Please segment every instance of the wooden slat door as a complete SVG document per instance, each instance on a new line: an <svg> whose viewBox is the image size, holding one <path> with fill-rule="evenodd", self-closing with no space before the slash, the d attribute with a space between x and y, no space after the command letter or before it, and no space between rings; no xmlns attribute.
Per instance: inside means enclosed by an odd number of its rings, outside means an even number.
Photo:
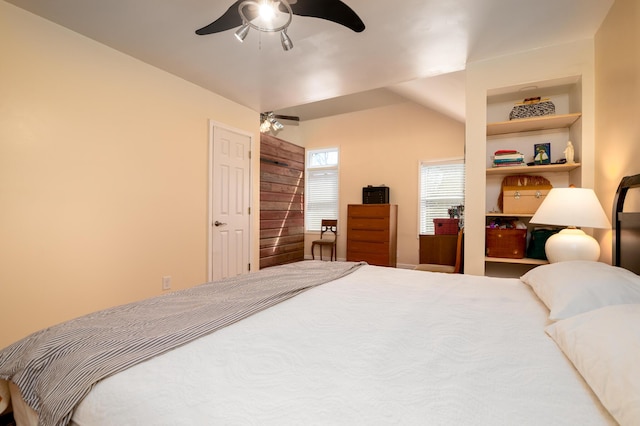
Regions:
<svg viewBox="0 0 640 426"><path fill-rule="evenodd" d="M299 261L304 259L304 188L305 152L304 148L269 135L261 134L260 163L260 268Z"/></svg>

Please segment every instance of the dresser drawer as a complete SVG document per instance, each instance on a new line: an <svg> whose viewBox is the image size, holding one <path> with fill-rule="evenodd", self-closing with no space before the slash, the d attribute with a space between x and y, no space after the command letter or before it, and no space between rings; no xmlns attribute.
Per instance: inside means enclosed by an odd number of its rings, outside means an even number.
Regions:
<svg viewBox="0 0 640 426"><path fill-rule="evenodd" d="M371 218L357 217L348 217L348 226L350 230L383 230L388 231L389 227L389 219L380 217Z"/></svg>
<svg viewBox="0 0 640 426"><path fill-rule="evenodd" d="M359 241L382 242L388 242L389 238L389 234L387 230L363 229L359 229L349 228L348 231L349 236L348 241Z"/></svg>
<svg viewBox="0 0 640 426"><path fill-rule="evenodd" d="M378 252L383 251L387 253L389 252L389 243L385 241L365 241L351 240L347 242L347 251L350 252L352 251L357 252Z"/></svg>
<svg viewBox="0 0 640 426"><path fill-rule="evenodd" d="M390 205L386 204L369 204L365 205L348 205L348 214L350 218L356 218L360 217L367 218L383 218L388 220L390 212Z"/></svg>

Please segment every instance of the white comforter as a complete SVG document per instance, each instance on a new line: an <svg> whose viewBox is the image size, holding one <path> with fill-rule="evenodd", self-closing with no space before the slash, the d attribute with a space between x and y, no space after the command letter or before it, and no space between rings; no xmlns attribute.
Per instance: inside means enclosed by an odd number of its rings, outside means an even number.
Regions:
<svg viewBox="0 0 640 426"><path fill-rule="evenodd" d="M286 425L387 425L597 425L614 423L568 360L544 331L549 312L528 287L518 280L452 275L366 266L351 275L309 291L204 338L143 363L98 383L77 409L72 421L79 426L120 425Z"/></svg>

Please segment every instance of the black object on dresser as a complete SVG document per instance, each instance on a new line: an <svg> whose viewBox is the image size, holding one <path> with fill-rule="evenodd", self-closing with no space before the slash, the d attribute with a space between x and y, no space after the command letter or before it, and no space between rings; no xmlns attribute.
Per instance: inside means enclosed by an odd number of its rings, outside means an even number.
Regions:
<svg viewBox="0 0 640 426"><path fill-rule="evenodd" d="M370 185L366 187L363 187L362 196L362 204L389 204L390 191L389 187L384 186L380 186L376 187Z"/></svg>

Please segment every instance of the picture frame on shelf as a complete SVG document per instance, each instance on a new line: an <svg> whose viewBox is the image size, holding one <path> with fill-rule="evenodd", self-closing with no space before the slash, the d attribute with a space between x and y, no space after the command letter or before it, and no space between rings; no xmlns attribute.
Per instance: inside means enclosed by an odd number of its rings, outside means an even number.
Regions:
<svg viewBox="0 0 640 426"><path fill-rule="evenodd" d="M534 144L534 163L537 165L543 165L551 163L551 145L548 141L547 143L542 143Z"/></svg>

